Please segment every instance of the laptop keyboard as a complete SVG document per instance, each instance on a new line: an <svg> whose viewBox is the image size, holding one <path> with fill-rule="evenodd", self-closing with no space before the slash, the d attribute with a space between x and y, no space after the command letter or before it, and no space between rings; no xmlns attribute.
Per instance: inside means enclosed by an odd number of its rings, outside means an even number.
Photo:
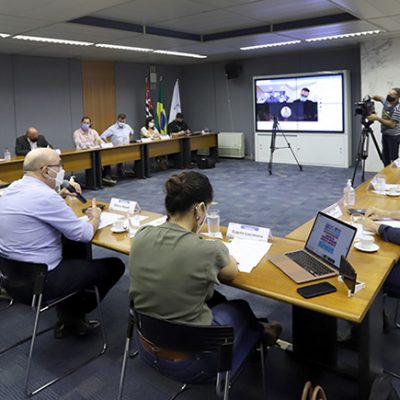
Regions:
<svg viewBox="0 0 400 400"><path fill-rule="evenodd" d="M297 263L301 267L307 271L314 276L320 276L334 272L332 270L302 250L298 251L285 254L289 257L289 258Z"/></svg>

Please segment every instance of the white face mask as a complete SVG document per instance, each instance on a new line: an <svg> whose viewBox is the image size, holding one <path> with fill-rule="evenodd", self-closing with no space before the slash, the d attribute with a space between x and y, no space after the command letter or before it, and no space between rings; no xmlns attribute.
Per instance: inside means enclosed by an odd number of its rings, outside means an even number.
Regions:
<svg viewBox="0 0 400 400"><path fill-rule="evenodd" d="M148 128L154 128L155 125L154 122L149 122L148 126L150 127Z"/></svg>
<svg viewBox="0 0 400 400"><path fill-rule="evenodd" d="M59 168L61 169L57 172L54 170L52 169L50 170L56 173L56 175L53 179L55 180L55 186L61 186L64 180L65 172L66 171L62 168Z"/></svg>
<svg viewBox="0 0 400 400"><path fill-rule="evenodd" d="M118 126L121 128L123 128L125 125L125 123L123 122L118 122Z"/></svg>

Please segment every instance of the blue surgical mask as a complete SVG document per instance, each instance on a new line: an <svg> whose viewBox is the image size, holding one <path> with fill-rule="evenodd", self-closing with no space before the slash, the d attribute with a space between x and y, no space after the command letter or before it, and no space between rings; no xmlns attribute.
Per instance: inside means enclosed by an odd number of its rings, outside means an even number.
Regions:
<svg viewBox="0 0 400 400"><path fill-rule="evenodd" d="M83 123L82 122L81 127L83 130L88 130L90 128L90 124L88 123Z"/></svg>
<svg viewBox="0 0 400 400"><path fill-rule="evenodd" d="M300 101L304 102L308 100L309 99L305 96L300 96Z"/></svg>

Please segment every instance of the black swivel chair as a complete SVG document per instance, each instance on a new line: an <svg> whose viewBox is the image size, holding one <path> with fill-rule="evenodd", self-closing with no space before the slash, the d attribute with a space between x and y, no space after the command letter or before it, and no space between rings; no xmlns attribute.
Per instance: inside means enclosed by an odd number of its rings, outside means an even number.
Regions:
<svg viewBox="0 0 400 400"><path fill-rule="evenodd" d="M35 344L37 336L50 330L51 328L38 332L39 318L41 314L77 293L75 292L71 293L66 296L47 302L43 302L43 294L48 268L46 264L39 264L17 261L5 258L0 256L0 287L3 287L12 298L17 302L30 305L35 312L35 316L32 335L6 348L0 350L0 355L15 347L30 340L30 346L27 364L24 390L27 396L31 397L46 388L103 354L107 348L100 304L100 299L97 287L93 286L93 292L96 297L101 324L102 342L100 352L92 356L75 367L65 372L64 374L53 379L34 390L29 390L29 385L32 361Z"/></svg>
<svg viewBox="0 0 400 400"><path fill-rule="evenodd" d="M156 347L168 349L173 351L194 353L213 352L218 354L216 369L216 394L219 399L228 400L230 386L237 377L244 362L252 351L258 346L260 353L263 393L265 398L266 383L265 385L265 369L264 350L262 341L258 340L251 344L249 342L249 351L243 356L238 365L237 364L232 372L233 346L233 341L234 335L233 328L229 326L196 326L179 323L174 323L146 315L138 312L131 308L130 311L126 341L122 365L118 395L117 399L122 400L124 383L128 357L132 358L137 355L137 352L130 356L130 344L135 327L140 335ZM186 382L180 382L184 385L169 399L172 400L188 388Z"/></svg>

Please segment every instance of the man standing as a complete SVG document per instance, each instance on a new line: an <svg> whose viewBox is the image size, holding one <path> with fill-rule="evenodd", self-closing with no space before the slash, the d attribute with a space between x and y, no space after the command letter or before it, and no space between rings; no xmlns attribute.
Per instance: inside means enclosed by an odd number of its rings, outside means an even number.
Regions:
<svg viewBox="0 0 400 400"><path fill-rule="evenodd" d="M117 117L117 122L105 130L101 135L101 139L105 141L108 140L115 146L128 145L130 141L130 135L133 135L134 132L130 125L126 123L127 118L125 114L121 113ZM111 177L111 166L105 166L103 169L103 184L113 185L117 182ZM122 164L118 164L118 176L124 176L123 166Z"/></svg>
<svg viewBox="0 0 400 400"><path fill-rule="evenodd" d="M191 132L188 126L184 120L184 117L182 113L177 113L175 119L175 120L168 124L168 134L172 135L173 136L180 136Z"/></svg>
<svg viewBox="0 0 400 400"><path fill-rule="evenodd" d="M88 149L97 147L101 145L102 141L97 131L91 128L91 121L90 117L84 116L81 120L81 127L73 133L73 138L77 149Z"/></svg>
<svg viewBox="0 0 400 400"><path fill-rule="evenodd" d="M383 104L383 108L381 118L376 114L372 114L366 118L370 121L377 121L381 123L382 141L382 150L383 162L385 166L389 165L393 160L397 159L399 155L400 133L400 107L399 103L400 93L400 88L393 88L389 90L385 100L382 96L372 96L373 100L381 102Z"/></svg>
<svg viewBox="0 0 400 400"><path fill-rule="evenodd" d="M87 243L91 241L99 225L101 211L93 203L88 216L88 221L78 219L72 210L54 189L62 184L64 177L64 172L59 155L53 149L33 149L25 158L23 166L24 174L23 178L12 183L6 190L0 200L0 255L13 260L47 264L48 270L44 293L44 300L59 298L78 290L78 293L57 305L58 321L55 328L55 338L61 338L68 335L82 335L99 325L96 321L87 321L84 316L96 307L95 295L86 293L85 289L97 286L101 300L124 273L124 264L119 258L108 258L95 260L79 258L75 255L81 253L82 243ZM62 236L69 240L69 249L62 247Z"/></svg>
<svg viewBox="0 0 400 400"><path fill-rule="evenodd" d="M44 136L39 134L37 129L33 127L27 128L26 134L21 136L16 139L15 154L18 155L26 155L30 151L37 148L44 147L52 147L47 141Z"/></svg>

